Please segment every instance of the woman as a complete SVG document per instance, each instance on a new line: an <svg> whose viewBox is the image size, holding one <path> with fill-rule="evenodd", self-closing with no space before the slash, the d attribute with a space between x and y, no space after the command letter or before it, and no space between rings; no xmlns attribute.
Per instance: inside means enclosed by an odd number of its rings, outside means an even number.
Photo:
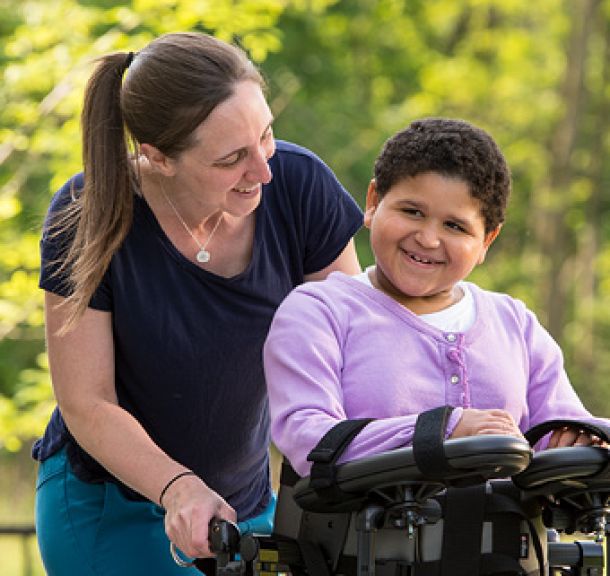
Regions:
<svg viewBox="0 0 610 576"><path fill-rule="evenodd" d="M352 237L361 224L361 212L330 171L313 153L292 144L273 141L272 116L263 94L263 80L241 50L203 34L176 33L160 37L136 54L112 54L102 58L87 87L82 119L84 172L64 184L52 201L42 242L41 286L45 291L47 339L51 375L58 406L33 452L40 465L37 495L37 534L48 574L188 574L169 557L167 537L188 556L209 557L207 525L212 517L241 521L259 515L270 502L268 462L268 414L262 365L262 345L274 311L291 288L304 281L323 278L336 269L355 274L360 270ZM136 153L130 156L126 142L130 138Z"/></svg>

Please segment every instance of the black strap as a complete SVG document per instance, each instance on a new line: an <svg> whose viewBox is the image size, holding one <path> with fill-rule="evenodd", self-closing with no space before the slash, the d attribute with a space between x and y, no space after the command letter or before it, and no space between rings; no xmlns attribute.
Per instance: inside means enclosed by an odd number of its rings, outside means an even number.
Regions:
<svg viewBox="0 0 610 576"><path fill-rule="evenodd" d="M298 539L298 543L303 561L305 565L307 572L310 576L331 576L330 568L324 556L320 547L316 544L310 541Z"/></svg>
<svg viewBox="0 0 610 576"><path fill-rule="evenodd" d="M501 554L491 553L481 554L480 563L480 574L484 576L505 576L509 575L516 576L524 576L526 572L517 559ZM529 576L536 576L534 575L545 576L537 571L535 573L531 572L526 573Z"/></svg>
<svg viewBox="0 0 610 576"><path fill-rule="evenodd" d="M491 553L480 555L480 566L478 574L482 576L523 576L525 573L518 560L507 556ZM417 576L441 576L441 566L440 561L430 561L415 563L413 573ZM539 574L537 572L533 574L529 572L528 576L534 576Z"/></svg>
<svg viewBox="0 0 610 576"><path fill-rule="evenodd" d="M510 504L520 501L520 490L510 481L492 481L493 493L488 495L487 514L489 516L495 517L491 524L492 528L492 533L493 551L497 554L504 555L515 559L520 558L522 549L520 534L521 530L521 515L512 513L511 514L505 513ZM497 511L498 506L493 506L499 501L506 505Z"/></svg>
<svg viewBox="0 0 610 576"><path fill-rule="evenodd" d="M605 442L610 442L610 426L606 426L602 424L568 419L557 419L541 423L531 428L525 433L525 437L532 446L536 444L544 435L557 429L564 427L576 428L597 436Z"/></svg>
<svg viewBox="0 0 610 576"><path fill-rule="evenodd" d="M486 487L485 483L463 488L447 488L443 521L443 539L441 557L441 576L479 576L479 562L481 554L481 547L483 524L485 515Z"/></svg>
<svg viewBox="0 0 610 576"><path fill-rule="evenodd" d="M294 469L288 460L284 457L281 464L280 477L279 481L280 485L290 487L294 487L301 478Z"/></svg>
<svg viewBox="0 0 610 576"><path fill-rule="evenodd" d="M356 435L373 419L353 419L351 420L343 420L331 428L308 455L307 460L313 462L310 474L310 485L321 498L328 499L336 499L341 497L342 493L336 486L336 462Z"/></svg>
<svg viewBox="0 0 610 576"><path fill-rule="evenodd" d="M443 539L441 560L414 563L414 573L418 576L453 576L459 574L470 576L490 576L523 575L525 571L519 560L519 549L502 541L505 537L518 545L520 541L520 520L524 520L527 524L538 565L538 570L530 572L530 576L546 574L546 557L536 528L518 497L519 491L499 488L494 482L491 493L482 490L484 484L463 488L450 488L438 498L444 508L443 523ZM491 522L493 531L493 552L481 553L481 538L484 521ZM500 525L505 526L507 530L505 535L497 530Z"/></svg>
<svg viewBox="0 0 610 576"><path fill-rule="evenodd" d="M454 408L450 406L442 406L419 414L416 423L413 440L413 455L417 466L424 476L433 480L443 479L449 474L456 471L447 461L444 450L444 443L447 421Z"/></svg>
<svg viewBox="0 0 610 576"><path fill-rule="evenodd" d="M525 521L529 529L534 550L539 567L540 574L545 574L546 557L536 527L532 521L529 514L525 510L520 501L516 501L515 499L504 494L494 494L489 495L487 507L489 515L500 514L513 514Z"/></svg>

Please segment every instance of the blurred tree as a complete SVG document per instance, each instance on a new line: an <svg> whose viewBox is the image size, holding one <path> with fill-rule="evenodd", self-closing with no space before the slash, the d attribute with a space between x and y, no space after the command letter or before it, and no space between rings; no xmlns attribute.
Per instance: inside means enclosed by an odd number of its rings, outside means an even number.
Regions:
<svg viewBox="0 0 610 576"><path fill-rule="evenodd" d="M0 252L0 450L17 451L23 442L40 434L53 404L45 354L41 290L37 289L39 232L50 196L70 175L81 169L79 124L78 120L84 85L96 56L115 50L136 50L157 35L168 31L196 29L212 33L227 40L238 40L256 61L262 61L268 53L280 48L276 21L285 4L284 0L135 0L128 2L117 0L0 0L0 68L3 76L0 91L0 240L3 248Z"/></svg>
<svg viewBox="0 0 610 576"><path fill-rule="evenodd" d="M548 311L550 328L561 335L573 376L592 405L608 407L608 379L610 375L610 364L607 359L608 338L610 334L608 312L608 268L604 264L608 248L608 229L604 217L610 208L607 191L610 173L605 159L609 154L608 128L610 105L609 83L610 79L610 3L597 0L572 5L574 26L571 54L577 53L581 61L579 77L573 78L566 70L564 92L569 94L569 85L578 85L579 101L577 116L566 106L566 117L572 117L574 125L570 153L557 171L564 180L563 187L556 186L556 192L566 190L567 203L552 215L551 219L563 253L554 259L555 272L549 271L546 284L554 286L546 292L547 302L544 308ZM553 321L556 308L564 311L563 317ZM567 70L578 67L573 63L574 57L568 63ZM558 131L556 135L559 142L562 133Z"/></svg>
<svg viewBox="0 0 610 576"><path fill-rule="evenodd" d="M79 111L84 83L96 55L113 50L136 50L161 32L198 28L241 43L262 66L269 82L277 135L309 146L327 162L362 205L376 155L385 139L416 117L435 115L463 117L491 131L503 149L514 174L514 190L505 227L487 262L472 278L489 288L510 292L533 308L564 348L569 372L588 405L600 414L610 414L610 356L605 352L610 342L610 230L605 217L610 205L607 189L610 173L608 128L610 89L610 0L535 2L525 0L175 0L0 0L0 243L0 448L13 450L40 432L52 404L45 354L41 297L37 284L39 228L51 193L80 167ZM357 239L363 264L372 260L365 231Z"/></svg>
<svg viewBox="0 0 610 576"><path fill-rule="evenodd" d="M608 168L603 158L608 155L608 32L610 8L609 0L584 0L580 2L532 3L527 0L485 0L380 1L352 0L332 3L320 14L295 4L287 8L278 21L284 47L263 64L269 75L277 111L276 134L311 146L331 165L362 206L373 162L384 139L416 117L440 115L465 118L489 130L499 142L513 170L514 189L504 230L484 266L474 272L473 279L491 289L510 292L533 308L565 350L568 371L588 406L601 414L610 414L610 361L606 359L610 333L608 298L610 257L608 230L604 216L608 208L607 196ZM372 260L364 232L358 246L363 264Z"/></svg>

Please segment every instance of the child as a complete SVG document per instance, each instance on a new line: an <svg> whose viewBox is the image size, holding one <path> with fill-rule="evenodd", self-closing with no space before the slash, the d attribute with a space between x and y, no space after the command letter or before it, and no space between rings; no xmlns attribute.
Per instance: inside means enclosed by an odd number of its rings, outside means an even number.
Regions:
<svg viewBox="0 0 610 576"><path fill-rule="evenodd" d="M511 185L509 169L495 142L486 132L464 121L435 118L417 121L387 141L375 164L375 176L368 188L365 219L376 264L357 277L334 272L326 281L305 284L296 288L278 308L267 339L264 354L274 441L300 475L308 474L307 454L330 428L345 418L375 418L353 441L341 460L350 460L411 444L417 414L440 405L455 405L445 433L452 438L478 434L509 434L517 436L537 423L556 418L593 420L569 383L559 347L523 303L503 294L486 291L464 280L476 266L483 263L488 249L501 230ZM555 431L548 442L549 447L599 443L599 439L568 428Z"/></svg>

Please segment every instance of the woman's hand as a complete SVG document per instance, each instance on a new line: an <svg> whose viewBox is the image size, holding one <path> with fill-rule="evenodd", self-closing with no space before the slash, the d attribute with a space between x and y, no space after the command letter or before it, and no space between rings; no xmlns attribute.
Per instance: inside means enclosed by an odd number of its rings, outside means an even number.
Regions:
<svg viewBox="0 0 610 576"><path fill-rule="evenodd" d="M520 438L524 438L512 416L504 410L498 409L488 409L484 410L476 409L464 409L461 417L450 438L458 438L470 436L492 434L511 435Z"/></svg>
<svg viewBox="0 0 610 576"><path fill-rule="evenodd" d="M579 446L588 446L593 445L608 448L608 444L604 442L598 437L573 427L562 427L553 432L549 440L547 448L549 449L562 447Z"/></svg>
<svg viewBox="0 0 610 576"><path fill-rule="evenodd" d="M189 475L181 478L171 485L163 497L163 504L166 510L165 523L165 530L168 537L184 554L192 558L199 558L210 557L214 555L209 548L208 532L210 521L215 518L236 522L236 513L217 493L212 490L197 476Z"/></svg>

